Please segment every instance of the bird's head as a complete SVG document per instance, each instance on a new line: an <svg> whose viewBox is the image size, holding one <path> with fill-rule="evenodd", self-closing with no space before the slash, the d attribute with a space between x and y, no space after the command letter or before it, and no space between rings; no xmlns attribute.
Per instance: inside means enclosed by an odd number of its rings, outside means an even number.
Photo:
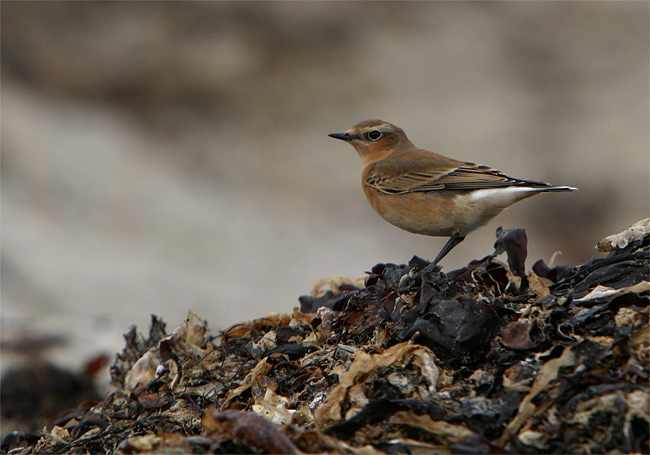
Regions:
<svg viewBox="0 0 650 455"><path fill-rule="evenodd" d="M349 142L356 150L362 159L363 163L374 162L384 158L395 150L404 150L413 147L413 146L402 129L390 123L380 120L366 120L355 125L348 130L342 133L333 133L328 136Z"/></svg>

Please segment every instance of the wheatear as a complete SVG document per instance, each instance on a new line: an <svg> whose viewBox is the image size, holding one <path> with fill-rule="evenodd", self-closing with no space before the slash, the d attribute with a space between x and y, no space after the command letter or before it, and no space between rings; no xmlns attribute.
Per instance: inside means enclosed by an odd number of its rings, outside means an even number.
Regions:
<svg viewBox="0 0 650 455"><path fill-rule="evenodd" d="M446 236L450 237L431 265L436 264L472 231L488 222L505 208L521 200L543 192L574 191L578 188L566 186L553 186L547 183L510 177L490 167L453 159L418 148L411 143L402 129L392 124L379 120L368 120L357 124L345 132L329 134L330 137L350 142L362 159L362 186L367 199L375 211L390 223L409 232L431 236Z"/></svg>

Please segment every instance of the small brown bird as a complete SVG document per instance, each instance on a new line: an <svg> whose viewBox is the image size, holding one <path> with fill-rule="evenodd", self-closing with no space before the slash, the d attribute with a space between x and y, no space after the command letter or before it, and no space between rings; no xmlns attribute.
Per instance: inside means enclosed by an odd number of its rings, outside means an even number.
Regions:
<svg viewBox="0 0 650 455"><path fill-rule="evenodd" d="M431 265L436 264L464 239L467 234L488 222L505 208L521 200L543 192L574 191L578 188L566 186L553 186L547 183L510 177L487 166L457 160L417 148L407 137L401 128L382 120L367 120L357 124L345 132L329 134L330 137L350 142L362 159L362 186L367 199L375 211L390 223L409 232L431 236L446 236L450 237Z"/></svg>

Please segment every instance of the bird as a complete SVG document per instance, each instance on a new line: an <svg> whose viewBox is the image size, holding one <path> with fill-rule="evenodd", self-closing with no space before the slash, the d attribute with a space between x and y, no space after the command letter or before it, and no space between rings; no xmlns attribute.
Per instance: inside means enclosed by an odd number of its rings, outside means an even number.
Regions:
<svg viewBox="0 0 650 455"><path fill-rule="evenodd" d="M369 204L382 217L391 224L411 233L449 238L430 266L435 266L472 231L486 224L503 210L516 202L544 192L563 192L579 190L570 186L554 186L545 182L511 177L491 167L471 162L458 160L418 148L409 139L401 128L385 121L375 119L363 121L342 133L330 133L329 137L348 142L357 150L362 162L362 187Z"/></svg>

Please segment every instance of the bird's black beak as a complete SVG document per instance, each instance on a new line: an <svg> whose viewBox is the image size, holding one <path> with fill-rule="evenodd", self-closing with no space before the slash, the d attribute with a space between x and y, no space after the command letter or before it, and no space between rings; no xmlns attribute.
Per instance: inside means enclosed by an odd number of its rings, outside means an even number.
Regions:
<svg viewBox="0 0 650 455"><path fill-rule="evenodd" d="M343 132L345 133L334 133L328 134L328 136L333 138L342 140L346 141L350 141L354 138L347 132Z"/></svg>

